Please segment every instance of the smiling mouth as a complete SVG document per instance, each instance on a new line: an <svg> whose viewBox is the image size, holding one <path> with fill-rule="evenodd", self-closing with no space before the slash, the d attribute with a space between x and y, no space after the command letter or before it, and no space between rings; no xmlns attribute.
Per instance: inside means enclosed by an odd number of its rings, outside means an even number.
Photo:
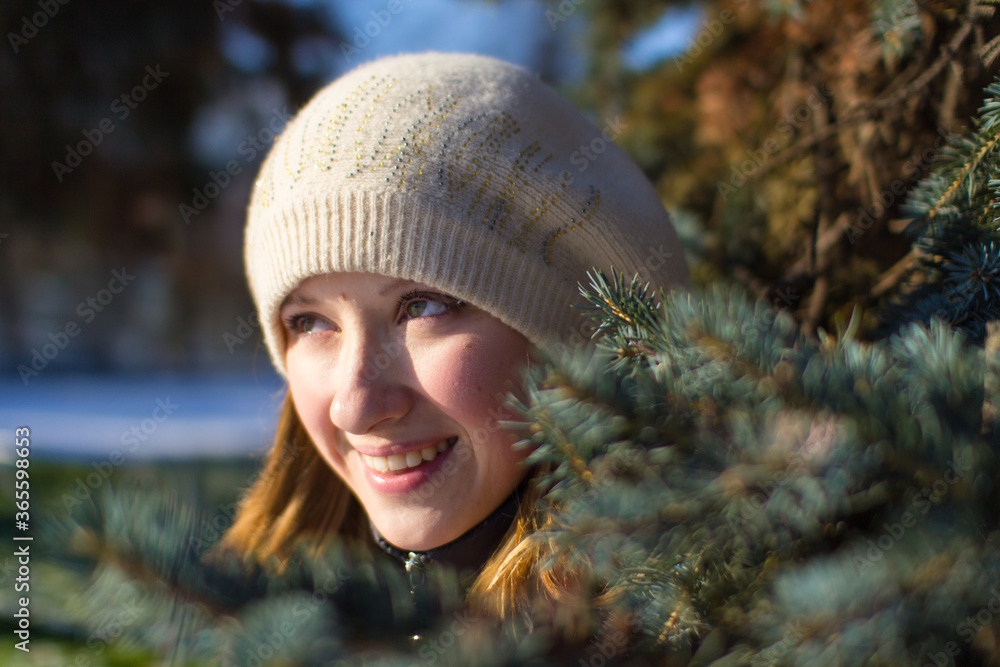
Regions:
<svg viewBox="0 0 1000 667"><path fill-rule="evenodd" d="M362 455L365 465L371 469L381 473L390 473L403 472L417 467L433 460L453 446L457 441L457 435L427 447L402 454L393 455L386 457L374 457L366 455Z"/></svg>

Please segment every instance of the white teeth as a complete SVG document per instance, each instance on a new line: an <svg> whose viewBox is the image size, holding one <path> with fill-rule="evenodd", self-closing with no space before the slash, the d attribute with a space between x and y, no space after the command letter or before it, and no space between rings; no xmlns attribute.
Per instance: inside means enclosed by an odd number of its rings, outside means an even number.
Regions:
<svg viewBox="0 0 1000 667"><path fill-rule="evenodd" d="M416 467L427 461L432 461L441 453L447 450L452 440L448 439L439 442L434 445L418 450L408 452L404 455L400 454L387 457L374 457L365 455L361 456L368 467L380 472L398 471Z"/></svg>
<svg viewBox="0 0 1000 667"><path fill-rule="evenodd" d="M387 472L389 469L386 457L375 457L364 455L363 458L367 466L381 472Z"/></svg>

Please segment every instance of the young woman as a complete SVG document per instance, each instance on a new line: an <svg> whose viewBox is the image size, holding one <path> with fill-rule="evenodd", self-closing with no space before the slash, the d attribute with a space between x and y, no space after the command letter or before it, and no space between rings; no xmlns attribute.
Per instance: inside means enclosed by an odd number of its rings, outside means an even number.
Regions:
<svg viewBox="0 0 1000 667"><path fill-rule="evenodd" d="M547 588L532 569L543 548L527 538L542 520L534 472L522 464L527 452L511 445L521 438L498 423L516 417L505 406L505 393L520 390L523 369L535 347L585 341L578 284L593 267L616 270L668 288L687 286L688 272L680 245L654 189L608 134L623 124L618 118L600 130L528 71L493 59L473 55L423 54L382 59L356 69L324 88L289 124L262 166L249 208L245 244L247 272L270 355L290 386L272 453L226 538L226 544L255 557L285 556L300 539L321 543L337 534L367 541L395 556L411 570L429 561L443 562L476 574L470 593L480 607L505 617L521 606L531 591Z"/></svg>

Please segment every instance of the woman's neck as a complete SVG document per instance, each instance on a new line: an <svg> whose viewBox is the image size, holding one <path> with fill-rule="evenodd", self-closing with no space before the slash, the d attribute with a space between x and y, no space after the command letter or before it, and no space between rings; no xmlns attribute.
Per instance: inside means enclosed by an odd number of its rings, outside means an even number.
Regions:
<svg viewBox="0 0 1000 667"><path fill-rule="evenodd" d="M374 525L369 521L372 536L377 545L384 551L402 562L411 575L414 569L422 569L426 564L433 562L449 566L461 571L478 571L499 546L518 513L521 502L525 494L530 476L529 474L515 489L507 499L482 521L454 540L438 547L424 551L410 551L398 548L390 543L379 533Z"/></svg>

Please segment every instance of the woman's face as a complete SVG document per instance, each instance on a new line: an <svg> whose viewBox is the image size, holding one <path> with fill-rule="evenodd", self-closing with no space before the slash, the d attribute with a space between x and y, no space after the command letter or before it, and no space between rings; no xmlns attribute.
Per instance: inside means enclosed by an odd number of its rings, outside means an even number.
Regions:
<svg viewBox="0 0 1000 667"><path fill-rule="evenodd" d="M498 420L516 418L503 404L503 393L518 386L531 345L526 338L487 313L420 283L365 273L336 273L308 278L287 297L280 310L287 338L286 364L292 397L301 421L325 460L353 491L379 532L397 548L426 551L455 539L489 515L514 489L527 471L520 463L527 453L510 447L519 437L500 427Z"/></svg>

